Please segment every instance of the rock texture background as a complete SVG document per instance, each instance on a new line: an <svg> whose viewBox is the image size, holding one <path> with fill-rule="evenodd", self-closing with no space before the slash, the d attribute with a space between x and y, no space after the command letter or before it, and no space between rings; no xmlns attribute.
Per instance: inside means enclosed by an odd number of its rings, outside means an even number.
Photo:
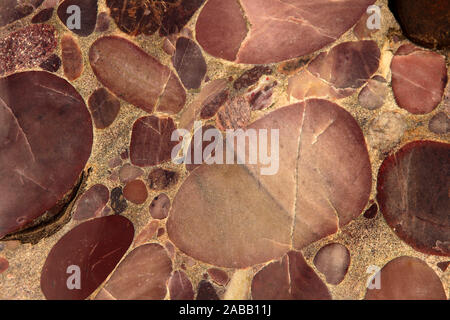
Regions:
<svg viewBox="0 0 450 320"><path fill-rule="evenodd" d="M440 68L445 61L447 73L440 77L447 84L441 101L423 112L411 113L404 107L400 108L392 89L391 61L400 47L409 43L388 7L387 0L378 0L374 3L381 8L381 31L364 33L364 25L360 22L330 44L310 55L274 63L253 70L253 65L238 64L212 56L196 42L196 22L204 5L201 1L194 1L199 10L184 10L186 26L162 29L157 33L152 20L146 25L118 26L107 14L112 6L116 16L120 1L98 0L99 19L95 31L91 20L87 31L78 36L68 30L59 18L56 9L46 23L55 27L59 45L70 34L81 53L76 66L57 67L61 64L57 57L45 54L46 64L56 75L69 80L86 102L95 122L92 152L85 169L85 176L71 205L66 208L66 220L48 236L34 243L14 239L0 240L0 299L45 299L41 286L41 273L50 252L62 237L88 219L119 213L131 221L135 231L134 240L113 271L87 299L145 298L152 299L188 298L209 299L251 299L253 288L258 288L254 298L311 298L362 299L366 297L367 268L372 265L382 268L394 259L404 256L420 259L413 271L425 276L416 286L426 285L430 276L433 280L430 297L443 298L438 281L449 299L450 271L445 268L448 257L448 243L437 244L442 255L425 254L414 249L401 239L385 220L382 213L373 209L377 199L377 181L379 169L385 158L414 140L429 140L446 144L450 143L448 119L450 111L449 64L449 49L434 51L442 57ZM336 232L301 248L297 252L285 250L269 261L241 269L216 266L192 258L172 243L166 228L170 206L189 174L187 167L160 161L168 157L167 134L162 128L192 128L193 119L199 119L203 107L207 106L202 117L204 126L238 127L248 124L282 107L299 102L306 97L326 98L339 105L354 118L364 134L372 170L372 186L366 206L356 218L345 225L341 225ZM134 94L134 90L148 90L131 78L124 79L128 92L123 92L112 71L107 80L95 76L104 67L91 46L102 36L117 36L130 41L143 50L135 55L149 54L162 64L157 91ZM355 84L337 76L319 64L335 45L361 39L373 40L379 48L379 67L372 70L370 60L364 74ZM265 275L273 269L283 287L287 266L292 267L297 287L302 284L314 292L303 292L296 287L292 294L284 286L279 297L269 291ZM133 151L133 126L139 118L145 132L160 128L159 136L152 136L152 155L142 155ZM48 0L32 13L0 28L0 39L7 39L8 35L30 25L33 17L39 10L53 7L57 2ZM149 290L135 291L123 277L132 272L144 277L147 271L136 267L140 262L150 265L153 276ZM22 61L4 72L41 70L43 54L34 61ZM184 65L181 57L188 52L196 56L192 60L200 66L200 75L180 74L193 66ZM327 253L316 254L324 247L331 244L339 244L347 248L328 254L335 263L327 265ZM67 55L60 45L52 52L64 60L78 54L78 49L70 48ZM140 101L149 95L154 100L149 106ZM449 225L443 221L443 233L450 234ZM380 295L390 298L399 298L390 291ZM104 85L113 92L99 90L92 99L92 94ZM249 101L249 105L235 100L237 95ZM141 168L134 166L142 160L150 166ZM132 72L139 72L141 68L132 64ZM315 273L308 282L301 277ZM336 72L352 72L350 66ZM407 262L402 261L400 268L407 270ZM81 206L92 214L77 211ZM162 108L166 105L176 105L174 109ZM441 90L423 89L434 94ZM312 67L307 64L314 60L318 62ZM172 93L180 99L171 101ZM161 15L162 24L166 26L167 22ZM128 1L131 5L140 1ZM370 208L370 214L362 214Z"/></svg>

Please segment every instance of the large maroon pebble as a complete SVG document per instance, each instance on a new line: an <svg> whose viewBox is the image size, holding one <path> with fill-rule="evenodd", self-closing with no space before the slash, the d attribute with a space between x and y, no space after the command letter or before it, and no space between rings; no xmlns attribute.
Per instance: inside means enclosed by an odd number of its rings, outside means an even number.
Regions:
<svg viewBox="0 0 450 320"><path fill-rule="evenodd" d="M47 299L82 300L92 294L114 269L131 244L134 234L133 224L127 219L121 216L113 215L87 221L77 226L62 237L51 250L47 257L41 273L41 289Z"/></svg>
<svg viewBox="0 0 450 320"><path fill-rule="evenodd" d="M401 239L417 250L429 254L450 256L450 218L449 211L450 205L449 190L450 182L449 178L450 172L450 144L428 141L416 141L405 146L396 153L388 157L382 164L378 175L377 200L381 211L388 224Z"/></svg>
<svg viewBox="0 0 450 320"><path fill-rule="evenodd" d="M78 181L91 152L93 137L91 117L81 96L67 81L47 72L39 71L33 71L14 74L0 80L0 143L2 150L0 158L0 220L0 237L23 228L51 209L58 212L66 195L70 194Z"/></svg>

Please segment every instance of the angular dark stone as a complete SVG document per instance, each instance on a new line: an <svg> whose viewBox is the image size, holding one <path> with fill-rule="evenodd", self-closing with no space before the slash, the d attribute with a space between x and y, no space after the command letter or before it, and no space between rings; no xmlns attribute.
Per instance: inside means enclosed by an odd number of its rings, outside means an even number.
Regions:
<svg viewBox="0 0 450 320"><path fill-rule="evenodd" d="M58 17L60 18L61 22L67 26L68 18L70 21L70 17L75 13L67 13L67 10L69 7L74 5L80 8L80 29L73 29L67 28L76 34L83 37L89 36L94 30L96 25L97 17L97 0L66 0L60 4L57 10Z"/></svg>
<svg viewBox="0 0 450 320"><path fill-rule="evenodd" d="M153 190L161 190L170 188L178 182L178 173L173 171L167 170L161 168L157 168L150 172L148 179L149 188Z"/></svg>
<svg viewBox="0 0 450 320"><path fill-rule="evenodd" d="M111 207L113 210L115 214L120 214L125 211L125 210L128 206L127 202L124 198L122 189L121 187L117 187L111 190Z"/></svg>
<svg viewBox="0 0 450 320"><path fill-rule="evenodd" d="M96 30L98 32L105 32L109 29L110 25L110 20L109 16L107 12L102 12L98 15L97 19Z"/></svg>
<svg viewBox="0 0 450 320"><path fill-rule="evenodd" d="M60 58L55 54L50 55L45 61L42 62L39 66L43 69L50 72L54 72L58 71L62 63Z"/></svg>
<svg viewBox="0 0 450 320"><path fill-rule="evenodd" d="M169 161L171 158L172 149L178 144L176 141L171 141L172 134L176 129L173 119L169 117L165 118L161 118L153 116L149 116L138 119L134 124L133 128L130 146L130 156L131 162L135 165L142 167L157 165L163 162Z"/></svg>
<svg viewBox="0 0 450 320"><path fill-rule="evenodd" d="M41 289L47 299L52 300L60 299L67 300L83 300L93 293L114 269L131 244L134 236L134 228L132 223L124 217L113 215L90 220L79 225L64 235L51 250L48 255L41 273ZM80 273L80 289L69 289L68 284L75 286L76 282L77 269Z"/></svg>
<svg viewBox="0 0 450 320"><path fill-rule="evenodd" d="M46 8L37 13L32 19L31 22L34 23L42 23L47 21L51 18L53 14L54 8Z"/></svg>
<svg viewBox="0 0 450 320"><path fill-rule="evenodd" d="M196 300L220 300L219 296L217 295L216 291L211 283L205 280L201 280L199 284L197 291L197 295Z"/></svg>
<svg viewBox="0 0 450 320"><path fill-rule="evenodd" d="M188 89L195 89L199 88L207 70L207 66L201 51L195 42L188 38L181 37L177 39L175 55L173 57L173 64L184 86Z"/></svg>
<svg viewBox="0 0 450 320"><path fill-rule="evenodd" d="M432 48L442 49L450 47L450 2L447 0L436 0L432 1L426 0L415 0L412 6L410 0L389 0L389 7L402 28L404 35L413 42L425 47Z"/></svg>
<svg viewBox="0 0 450 320"><path fill-rule="evenodd" d="M343 245L338 243L332 243L326 245L319 250L314 258L313 262L316 267L318 271L325 275L327 283L331 284L336 285L342 282L346 275L350 264L350 253L348 249Z"/></svg>
<svg viewBox="0 0 450 320"><path fill-rule="evenodd" d="M236 90L240 90L248 87L258 82L259 78L263 75L268 75L272 74L272 70L270 67L266 66L255 66L255 67L243 73L239 78L235 80L233 86Z"/></svg>
<svg viewBox="0 0 450 320"><path fill-rule="evenodd" d="M378 209L378 205L375 203L374 203L364 212L363 216L368 219L373 219L377 215Z"/></svg>
<svg viewBox="0 0 450 320"><path fill-rule="evenodd" d="M450 264L450 261L444 261L446 262L441 262L437 263L437 266L444 272L445 272Z"/></svg>
<svg viewBox="0 0 450 320"><path fill-rule="evenodd" d="M114 96L110 92L103 88L100 88L95 90L89 98L88 105L94 120L94 123L97 129L104 129L108 127L113 123L117 116L120 110L120 101Z"/></svg>

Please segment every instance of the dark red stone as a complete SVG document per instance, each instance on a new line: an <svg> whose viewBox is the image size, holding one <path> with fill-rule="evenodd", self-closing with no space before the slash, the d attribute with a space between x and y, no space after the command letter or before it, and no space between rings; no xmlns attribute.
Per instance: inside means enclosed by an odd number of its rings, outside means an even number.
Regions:
<svg viewBox="0 0 450 320"><path fill-rule="evenodd" d="M93 138L91 118L82 98L79 94L67 81L47 72L32 71L14 74L0 80L0 145L2 149L0 160L0 237L23 228L48 211L59 207L67 194L71 193L78 181L91 152Z"/></svg>
<svg viewBox="0 0 450 320"><path fill-rule="evenodd" d="M57 10L58 17L60 18L61 22L67 26L67 22L69 18L74 14L72 13L67 13L67 8L70 6L75 5L80 8L80 18L81 22L80 25L80 29L76 29L70 30L80 36L85 37L90 35L94 30L96 25L97 17L97 0L66 0L60 4Z"/></svg>
<svg viewBox="0 0 450 320"><path fill-rule="evenodd" d="M54 72L58 71L62 63L60 58L55 54L50 55L45 61L42 62L39 66L43 69L50 72Z"/></svg>
<svg viewBox="0 0 450 320"><path fill-rule="evenodd" d="M374 203L364 212L363 216L368 219L373 219L377 215L378 209L378 205L375 203Z"/></svg>
<svg viewBox="0 0 450 320"><path fill-rule="evenodd" d="M53 14L54 8L46 8L37 13L32 19L31 22L34 23L42 23L47 21L51 18Z"/></svg>
<svg viewBox="0 0 450 320"><path fill-rule="evenodd" d="M220 300L219 296L217 294L215 289L211 283L205 280L201 280L198 286L196 300Z"/></svg>
<svg viewBox="0 0 450 320"><path fill-rule="evenodd" d="M259 78L264 75L268 75L272 74L272 70L270 67L264 66L256 66L251 69L246 71L237 79L235 81L233 85L234 89L239 90L249 87L254 84L258 82Z"/></svg>
<svg viewBox="0 0 450 320"><path fill-rule="evenodd" d="M176 50L172 60L175 69L176 69L182 83L188 89L197 89L199 88L207 70L207 66L200 49L195 42L188 38L180 37L176 43Z"/></svg>
<svg viewBox="0 0 450 320"><path fill-rule="evenodd" d="M405 146L396 153L390 156L383 162L378 175L377 197L378 203L386 221L399 237L415 249L425 253L437 255L450 256L450 217L449 213L450 201L448 192L450 187L450 161L450 144L427 141L416 141Z"/></svg>
<svg viewBox="0 0 450 320"><path fill-rule="evenodd" d="M8 260L2 257L0 257L0 274L4 272L8 269L9 265L9 264Z"/></svg>
<svg viewBox="0 0 450 320"><path fill-rule="evenodd" d="M131 244L134 234L134 227L129 220L121 216L112 215L87 221L79 225L63 236L51 250L46 260L41 273L41 289L47 299L82 300L92 294L114 269ZM73 283L69 277L77 273L67 271L70 266L79 266L81 289L69 289L67 283Z"/></svg>

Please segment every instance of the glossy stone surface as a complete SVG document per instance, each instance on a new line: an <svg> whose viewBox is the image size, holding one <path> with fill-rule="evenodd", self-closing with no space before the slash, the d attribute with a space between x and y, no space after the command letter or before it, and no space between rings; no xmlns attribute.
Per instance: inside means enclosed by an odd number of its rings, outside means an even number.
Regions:
<svg viewBox="0 0 450 320"><path fill-rule="evenodd" d="M2 148L0 159L0 191L1 195L0 208L0 238L7 234L21 229L52 208L60 206L65 196L74 188L91 153L93 135L91 119L83 100L76 90L65 80L46 72L31 71L16 74L0 79L0 144Z"/></svg>
<svg viewBox="0 0 450 320"><path fill-rule="evenodd" d="M51 250L42 269L41 276L41 288L46 298L52 300L56 299L77 300L86 299L107 277L113 270L131 244L134 234L133 224L126 218L119 216L108 216L95 219L82 223L63 236ZM80 290L69 290L67 283L74 284L76 280L70 275L77 275L72 266L79 267L80 283Z"/></svg>

